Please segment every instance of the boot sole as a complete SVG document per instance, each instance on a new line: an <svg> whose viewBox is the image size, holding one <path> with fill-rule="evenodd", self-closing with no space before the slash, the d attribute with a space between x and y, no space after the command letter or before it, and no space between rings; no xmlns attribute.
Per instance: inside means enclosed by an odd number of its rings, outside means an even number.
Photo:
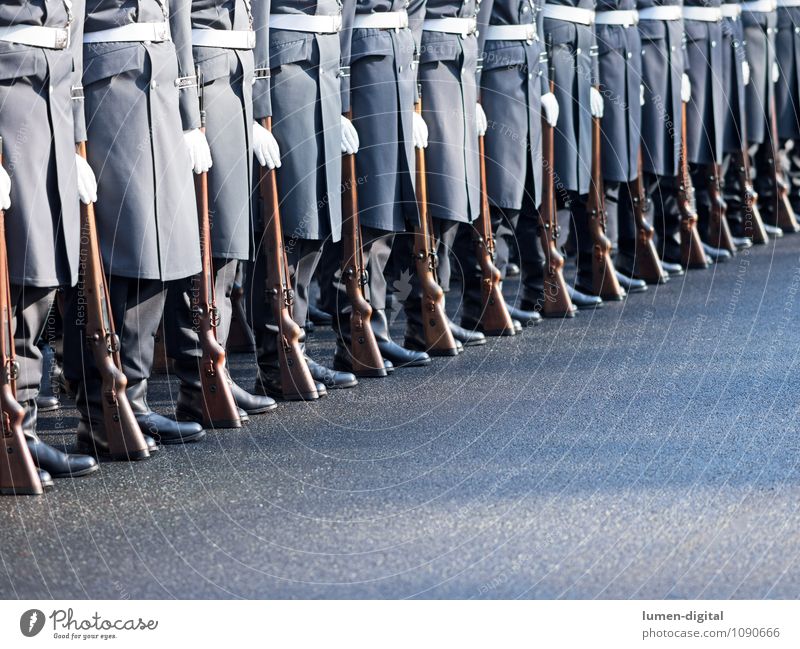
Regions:
<svg viewBox="0 0 800 649"><path fill-rule="evenodd" d="M213 420L207 422L201 418L197 418L194 416L186 413L176 412L175 417L177 422L192 423L197 423L207 428L220 429L236 429L241 428L245 421L241 418L233 420Z"/></svg>
<svg viewBox="0 0 800 649"><path fill-rule="evenodd" d="M206 432L203 430L196 434L190 436L171 439L165 439L161 436L159 439L160 444L169 446L170 445L180 445L189 443L193 443L197 442L206 437Z"/></svg>
<svg viewBox="0 0 800 649"><path fill-rule="evenodd" d="M455 357L460 353L458 347L450 348L428 348L415 341L405 339L403 346L406 348L414 351L425 352L432 357Z"/></svg>
<svg viewBox="0 0 800 649"><path fill-rule="evenodd" d="M85 444L87 443L78 442L75 447L75 452L79 454L88 455L97 459L112 461L141 461L149 459L154 453L161 449L159 446L140 451L118 455L111 454L110 452L98 452L93 445Z"/></svg>
<svg viewBox="0 0 800 649"><path fill-rule="evenodd" d="M51 476L54 480L61 479L73 478L86 476L95 472L99 469L99 463L89 468L81 471L80 471L57 474L55 473L51 473Z"/></svg>

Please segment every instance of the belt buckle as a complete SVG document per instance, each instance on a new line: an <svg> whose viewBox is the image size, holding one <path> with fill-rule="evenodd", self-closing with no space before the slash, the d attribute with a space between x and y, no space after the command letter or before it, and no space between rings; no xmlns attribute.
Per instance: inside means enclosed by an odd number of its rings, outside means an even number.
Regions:
<svg viewBox="0 0 800 649"><path fill-rule="evenodd" d="M57 29L56 32L54 45L55 49L67 49L70 44L70 29Z"/></svg>
<svg viewBox="0 0 800 649"><path fill-rule="evenodd" d="M254 31L251 30L247 32L247 45L249 49L251 49L255 48L256 42L256 35Z"/></svg>
<svg viewBox="0 0 800 649"><path fill-rule="evenodd" d="M337 32L341 31L342 27L342 15L340 14L335 16L334 15L333 24L334 30Z"/></svg>
<svg viewBox="0 0 800 649"><path fill-rule="evenodd" d="M157 27L155 35L156 40L164 41L169 40L169 29L166 24L162 24Z"/></svg>
<svg viewBox="0 0 800 649"><path fill-rule="evenodd" d="M531 44L534 40L538 40L536 30L535 24L526 25L526 40L528 44Z"/></svg>

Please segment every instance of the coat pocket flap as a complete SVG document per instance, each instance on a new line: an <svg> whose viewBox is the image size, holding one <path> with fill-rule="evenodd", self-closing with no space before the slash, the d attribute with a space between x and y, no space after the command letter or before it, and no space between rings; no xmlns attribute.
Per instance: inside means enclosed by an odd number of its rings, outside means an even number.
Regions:
<svg viewBox="0 0 800 649"><path fill-rule="evenodd" d="M431 32L424 32L421 44L420 53L420 63L440 61L451 61L457 59L461 52L461 49L458 42L459 36L451 34Z"/></svg>
<svg viewBox="0 0 800 649"><path fill-rule="evenodd" d="M641 20L638 25L640 35L643 40L663 40L666 36L667 30L667 26L664 21L656 20Z"/></svg>
<svg viewBox="0 0 800 649"><path fill-rule="evenodd" d="M84 65L83 84L86 86L104 79L115 76L127 71L143 68L145 51L141 44L137 43L133 44L127 43L121 44L116 43L112 44L89 44L84 46Z"/></svg>
<svg viewBox="0 0 800 649"><path fill-rule="evenodd" d="M231 67L229 59L229 51L217 51L215 55L200 59L195 57L196 64L204 84L215 80L221 78L229 76ZM210 49L208 48L198 48L201 49Z"/></svg>
<svg viewBox="0 0 800 649"><path fill-rule="evenodd" d="M46 62L40 51L34 48L10 43L0 43L0 81L4 81L27 76L36 77L43 77L46 71Z"/></svg>
<svg viewBox="0 0 800 649"><path fill-rule="evenodd" d="M299 38L297 32L287 32L277 32L276 36L270 38L270 67L274 69L287 64L309 60L311 52L311 42L312 36L303 36Z"/></svg>
<svg viewBox="0 0 800 649"><path fill-rule="evenodd" d="M501 41L489 41L486 46L484 52L483 70L487 71L500 68L505 68L513 66L521 66L527 63L526 51L524 46L520 43L509 44ZM495 47L490 43L503 43L502 47Z"/></svg>
<svg viewBox="0 0 800 649"><path fill-rule="evenodd" d="M364 56L388 56L394 53L391 36L383 30L369 30L362 36L353 38L351 48L351 64Z"/></svg>

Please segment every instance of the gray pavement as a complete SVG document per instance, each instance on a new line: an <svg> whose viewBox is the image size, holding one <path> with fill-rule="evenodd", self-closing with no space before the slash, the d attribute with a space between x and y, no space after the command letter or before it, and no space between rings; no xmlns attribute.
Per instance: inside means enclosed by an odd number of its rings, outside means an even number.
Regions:
<svg viewBox="0 0 800 649"><path fill-rule="evenodd" d="M549 321L515 338L496 340L453 359L437 359L431 368L399 370L388 380L365 380L354 390L335 392L318 404L287 404L238 431L213 432L203 444L165 449L145 464L106 464L91 478L57 482L57 490L41 498L0 498L0 596L13 598L794 598L800 596L800 419L799 415L800 235L741 254L731 262L689 275L570 321ZM70 444L76 412L66 409L44 417L45 440ZM153 385L155 407L168 412L176 388L162 378ZM333 337L318 332L309 343L315 358L330 360ZM235 376L246 386L253 380L252 358L234 357ZM511 296L519 285L507 282Z"/></svg>

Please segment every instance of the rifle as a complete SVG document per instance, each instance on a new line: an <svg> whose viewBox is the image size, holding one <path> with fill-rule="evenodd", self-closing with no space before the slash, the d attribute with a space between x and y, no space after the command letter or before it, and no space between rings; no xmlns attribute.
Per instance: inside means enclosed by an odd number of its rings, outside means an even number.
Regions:
<svg viewBox="0 0 800 649"><path fill-rule="evenodd" d="M482 305L480 319L480 327L487 336L511 336L516 334L513 321L510 315L501 290L501 273L494 264L495 252L495 243L492 227L487 187L485 159L485 136L479 136L480 187L481 201L479 218L473 225L473 239L482 276L481 283Z"/></svg>
<svg viewBox="0 0 800 649"><path fill-rule="evenodd" d="M364 296L364 287L368 281L368 274L363 257L362 236L358 208L356 162L354 154L344 154L342 164L342 181L344 189L342 233L343 245L342 275L351 309L350 317L351 361L353 373L359 377L387 377L387 372L371 324L372 307ZM352 111L348 111L347 118L352 120Z"/></svg>
<svg viewBox="0 0 800 649"><path fill-rule="evenodd" d="M425 156L424 149L415 148L416 166L415 172L416 196L419 214L419 225L415 228L413 252L415 267L422 294L422 320L427 351L432 356L456 356L459 352L447 320L444 292L439 284L437 274L438 260L437 245L433 238L431 218L428 209ZM422 107L420 99L415 106L415 111L421 115Z"/></svg>
<svg viewBox="0 0 800 649"><path fill-rule="evenodd" d="M202 389L203 426L217 428L240 428L242 424L237 406L231 391L225 362L226 354L217 337L217 328L221 322L215 294L215 280L212 256L211 228L209 215L208 178L207 172L194 175L199 230L202 267L199 279L199 290L192 291L193 309L198 326L199 339L202 351L200 366L200 377ZM206 113L204 108L202 79L198 70L198 86L201 124L200 129L204 134L206 129Z"/></svg>
<svg viewBox="0 0 800 649"><path fill-rule="evenodd" d="M668 275L663 269L655 246L653 242L654 236L654 227L647 221L646 214L648 206L648 198L643 177L643 162L641 146L638 155L638 174L633 184L632 201L635 221L638 234L638 244L634 261L634 275L650 284L661 284L668 281Z"/></svg>
<svg viewBox="0 0 800 649"><path fill-rule="evenodd" d="M592 161L590 189L587 204L587 210L589 214L589 227L593 241L592 268L592 292L596 295L608 300L620 300L625 296L625 292L619 284L610 254L612 245L605 233L606 225L606 219L604 187L602 175L601 148L602 147L600 118L592 117Z"/></svg>
<svg viewBox="0 0 800 649"><path fill-rule="evenodd" d="M571 301L563 274L564 260L558 249L559 228L556 213L554 167L554 129L542 114L541 122L542 134L543 185L542 203L539 210L540 223L539 234L545 260L545 266L543 278L543 301L540 309L544 317L574 317L577 310ZM553 93L555 88L552 40L548 35L547 50L550 54L549 61L549 74L550 92Z"/></svg>
<svg viewBox="0 0 800 649"><path fill-rule="evenodd" d="M116 460L142 460L150 457L147 444L134 415L126 393L127 379L122 370L119 338L116 333L110 306L110 298L102 261L93 204L81 204L81 227L82 231L80 257L83 262L81 281L87 297L86 328L86 338L101 378L101 396L104 424L110 456ZM86 158L86 142L82 142L77 146L79 156Z"/></svg>
<svg viewBox="0 0 800 649"><path fill-rule="evenodd" d="M680 157L679 164L678 206L681 216L681 264L686 268L707 268L711 263L706 256L697 229L697 216L694 195L694 190L689 172L688 159L687 130L687 102L682 102L681 112L682 116Z"/></svg>
<svg viewBox="0 0 800 649"><path fill-rule="evenodd" d="M707 169L707 173L709 185L709 197L711 201L708 234L711 245L718 248L727 250L733 254L737 249L733 242L726 216L727 206L722 194L721 179L721 166L717 163L711 163Z"/></svg>
<svg viewBox="0 0 800 649"><path fill-rule="evenodd" d="M19 371L19 366L15 358L14 345L14 336L5 230L5 212L0 210L0 362L3 366L0 370L0 421L2 425L2 448L4 457L0 461L0 494L21 495L42 495L43 489L39 476L26 442L22 428L25 411L16 399L16 381ZM0 164L2 164L2 138L0 138Z"/></svg>
<svg viewBox="0 0 800 649"><path fill-rule="evenodd" d="M742 148L731 163L736 165L742 192L741 198L744 214L743 235L752 238L754 244L766 244L769 240L758 205L758 195L755 191L751 181L750 161L746 131L746 120L742 120L741 129Z"/></svg>
<svg viewBox="0 0 800 649"><path fill-rule="evenodd" d="M275 170L261 167L259 178L259 186L263 213L267 275L265 291L266 299L272 303L274 316L278 330L278 356L283 396L285 400L314 400L319 398L315 383L308 368L300 343L301 329L293 320L291 312L294 301L294 292L291 286L287 259L285 253L280 216L279 202ZM266 118L263 123L264 128L271 131L271 118Z"/></svg>
<svg viewBox="0 0 800 649"><path fill-rule="evenodd" d="M771 178L775 190L775 205L774 224L785 232L794 233L800 231L800 227L794 213L789 197L789 189L780 164L780 152L778 142L778 135L775 100L773 91L769 106L770 113L767 120L768 130L765 144L768 148L767 155Z"/></svg>

